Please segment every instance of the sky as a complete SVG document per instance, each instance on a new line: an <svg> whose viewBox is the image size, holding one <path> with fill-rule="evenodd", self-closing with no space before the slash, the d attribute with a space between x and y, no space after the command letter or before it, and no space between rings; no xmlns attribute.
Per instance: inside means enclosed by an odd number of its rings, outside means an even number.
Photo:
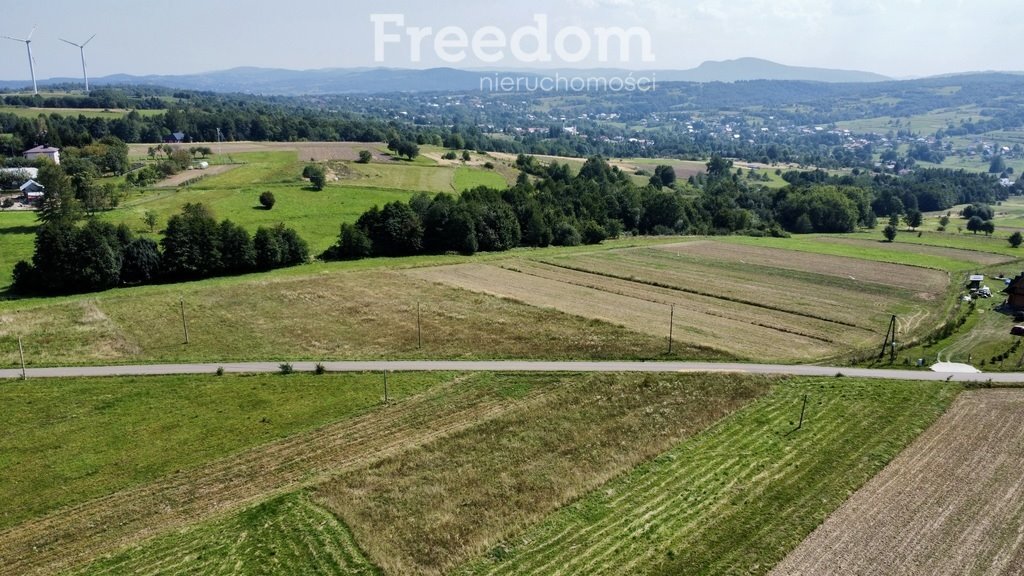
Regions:
<svg viewBox="0 0 1024 576"><path fill-rule="evenodd" d="M96 34L86 50L90 78L112 74L187 74L246 66L303 69L379 66L401 68L569 68L686 69L708 60L756 57L791 65L861 70L902 78L969 71L1024 69L1019 59L1019 24L1024 18L1024 1L993 0L983 3L953 0L508 0L497 2L457 0L240 0L232 2L217 0L3 0L0 35L24 38L36 26L32 42L37 78L82 75L78 49L58 40L64 38L79 43ZM30 77L24 44L2 39L0 43L0 80L21 80ZM621 52L615 28L627 39L628 53Z"/></svg>

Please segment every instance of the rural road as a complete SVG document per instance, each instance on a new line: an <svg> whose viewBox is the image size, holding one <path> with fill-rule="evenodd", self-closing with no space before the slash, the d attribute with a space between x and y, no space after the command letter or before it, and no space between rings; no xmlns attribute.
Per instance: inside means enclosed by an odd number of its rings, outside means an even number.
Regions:
<svg viewBox="0 0 1024 576"><path fill-rule="evenodd" d="M500 372L598 372L621 373L722 372L803 376L835 376L838 372L849 377L896 380L1013 383L1024 383L1024 373L989 373L967 374L905 370L853 368L820 366L689 362L570 361L525 361L521 360L467 361L404 360L400 361L356 361L322 362L328 372L371 372L375 371L416 372L440 371L463 372L489 371ZM280 362L254 362L248 363L160 364L111 366L30 368L26 372L27 378L59 378L66 377L212 374L221 366L226 373L273 373L279 371ZM0 379L22 378L21 369L0 369ZM295 371L313 371L315 362L292 362Z"/></svg>

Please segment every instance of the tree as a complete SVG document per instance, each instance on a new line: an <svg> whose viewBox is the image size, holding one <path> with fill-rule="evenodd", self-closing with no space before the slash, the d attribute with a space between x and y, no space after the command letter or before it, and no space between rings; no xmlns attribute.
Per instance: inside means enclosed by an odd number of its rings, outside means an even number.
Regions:
<svg viewBox="0 0 1024 576"><path fill-rule="evenodd" d="M259 195L259 201L265 210L270 210L275 206L276 200L272 192L268 191L265 191Z"/></svg>
<svg viewBox="0 0 1024 576"><path fill-rule="evenodd" d="M310 164L305 167L303 171L303 177L309 179L314 189L318 191L322 191L326 183L326 174L325 170L322 166L315 164Z"/></svg>
<svg viewBox="0 0 1024 576"><path fill-rule="evenodd" d="M368 150L361 150L358 155L357 163L363 164L367 164L371 162L372 158L372 153Z"/></svg>
<svg viewBox="0 0 1024 576"><path fill-rule="evenodd" d="M469 151L468 150L464 150L462 154L462 161L467 162L471 161L471 156Z"/></svg>
<svg viewBox="0 0 1024 576"><path fill-rule="evenodd" d="M219 226L219 234L221 257L221 268L223 272L230 274L236 274L248 272L254 269L256 264L256 255L252 239L246 230L241 226L235 224L229 220L223 220Z"/></svg>
<svg viewBox="0 0 1024 576"><path fill-rule="evenodd" d="M362 230L350 223L345 223L341 225L338 243L327 250L322 256L326 260L355 260L365 258L372 254L372 245L370 240Z"/></svg>
<svg viewBox="0 0 1024 576"><path fill-rule="evenodd" d="M989 169L989 173L994 174L1001 174L1006 171L1007 168L1005 160L1002 155L995 155L991 160Z"/></svg>
<svg viewBox="0 0 1024 576"><path fill-rule="evenodd" d="M708 177L712 179L716 179L726 176L730 173L733 163L731 160L727 160L716 154L712 156L711 160L706 164Z"/></svg>
<svg viewBox="0 0 1024 576"><path fill-rule="evenodd" d="M923 219L922 213L918 210L914 209L915 210L908 210L904 217L904 221L910 229L915 229L921 226Z"/></svg>
<svg viewBox="0 0 1024 576"><path fill-rule="evenodd" d="M46 163L39 169L38 182L46 188L37 213L38 219L44 223L57 222L72 223L80 219L82 215L82 209L80 201L75 197L71 179L61 166L50 163Z"/></svg>
<svg viewBox="0 0 1024 576"><path fill-rule="evenodd" d="M979 231L983 230L985 220L984 220L979 216L975 215L970 217L968 221L966 226L968 230L975 234Z"/></svg>
<svg viewBox="0 0 1024 576"><path fill-rule="evenodd" d="M150 233L154 232L158 222L158 217L156 212L151 210L147 210L144 214L143 219L144 224L146 224L149 229Z"/></svg>
<svg viewBox="0 0 1024 576"><path fill-rule="evenodd" d="M950 221L950 219L948 215L942 215L944 216L940 217L939 222L940 226L944 228L949 225Z"/></svg>
<svg viewBox="0 0 1024 576"><path fill-rule="evenodd" d="M201 204L188 203L182 209L182 213L169 217L165 230L165 235L161 242L164 252L164 265L168 273L179 278L201 278L214 275L222 269L220 245L220 235L217 222L207 207Z"/></svg>
<svg viewBox="0 0 1024 576"><path fill-rule="evenodd" d="M883 235L887 242L893 242L896 237L898 231L896 227L890 224L883 229Z"/></svg>
<svg viewBox="0 0 1024 576"><path fill-rule="evenodd" d="M130 285L145 284L154 280L160 276L162 269L162 260L157 243L147 238L137 238L125 247L124 251L120 277L121 283Z"/></svg>
<svg viewBox="0 0 1024 576"><path fill-rule="evenodd" d="M1024 243L1024 238L1020 231L1016 231L1008 237L1008 241L1012 248L1019 248L1021 244Z"/></svg>
<svg viewBox="0 0 1024 576"><path fill-rule="evenodd" d="M677 176L673 167L668 165L658 165L655 170L654 175L660 182L662 186L667 187L673 186L677 180Z"/></svg>
<svg viewBox="0 0 1024 576"><path fill-rule="evenodd" d="M386 256L403 256L416 254L423 249L423 229L421 220L414 210L407 204L396 201L387 204L381 209L373 208L362 215L356 224L371 240L375 255Z"/></svg>
<svg viewBox="0 0 1024 576"><path fill-rule="evenodd" d="M995 232L995 226L993 221L987 219L982 225L981 230L988 236Z"/></svg>

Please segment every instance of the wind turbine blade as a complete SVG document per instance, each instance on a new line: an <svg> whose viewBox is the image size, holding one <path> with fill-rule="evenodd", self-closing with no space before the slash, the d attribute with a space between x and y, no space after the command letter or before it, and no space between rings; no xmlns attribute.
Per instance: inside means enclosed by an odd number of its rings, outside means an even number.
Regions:
<svg viewBox="0 0 1024 576"><path fill-rule="evenodd" d="M79 47L79 45L65 39L61 38L58 39L64 42L73 46Z"/></svg>
<svg viewBox="0 0 1024 576"><path fill-rule="evenodd" d="M93 34L90 38L81 45L81 47L83 47L89 43L94 37L95 39L96 34Z"/></svg>
<svg viewBox="0 0 1024 576"><path fill-rule="evenodd" d="M34 26L25 41L27 42L30 41L36 29L36 27Z"/></svg>
<svg viewBox="0 0 1024 576"><path fill-rule="evenodd" d="M24 40L8 36L2 36L2 38L11 40L13 41L24 42Z"/></svg>

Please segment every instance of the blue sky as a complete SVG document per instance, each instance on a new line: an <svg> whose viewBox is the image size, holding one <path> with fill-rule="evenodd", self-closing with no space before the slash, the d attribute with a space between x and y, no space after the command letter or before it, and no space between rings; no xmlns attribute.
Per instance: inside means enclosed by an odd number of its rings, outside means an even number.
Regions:
<svg viewBox="0 0 1024 576"><path fill-rule="evenodd" d="M37 25L32 44L38 78L80 75L77 49L58 41L62 37L79 43L95 33L98 37L86 48L91 77L117 73L146 74L181 74L248 66L300 69L367 66L424 67L443 65L502 68L543 67L689 68L706 61L753 56L795 65L867 70L901 78L973 70L1020 70L1018 25L1024 20L1024 1L992 0L983 4L964 0L534 0L488 2L484 0L408 1L251 0L228 3L216 0L51 0L47 2L5 0L0 35L23 37ZM550 63L524 63L510 52L511 37L522 27L536 25L537 14L547 20ZM650 37L652 61L641 60L639 36L627 61L618 61L617 44L610 44L611 62L599 59L597 28L641 29ZM439 58L433 42L446 26L461 29L470 40L465 59L453 64ZM4 39L0 44L0 79L28 79L25 46ZM471 37L485 27L496 27L505 37L505 49L478 47L482 54L501 55L496 64L475 59ZM402 40L384 44L384 61L376 62L373 14L402 14L404 26L389 23L383 31L395 34ZM409 32L412 27L433 29L421 42L421 60L412 62ZM562 44L566 52L583 58L578 62L565 61L553 50L557 34L571 27ZM459 33L450 31L449 40L459 45ZM522 46L535 48L528 34ZM592 44L586 52L580 33ZM447 48L449 54L459 54L458 48Z"/></svg>

